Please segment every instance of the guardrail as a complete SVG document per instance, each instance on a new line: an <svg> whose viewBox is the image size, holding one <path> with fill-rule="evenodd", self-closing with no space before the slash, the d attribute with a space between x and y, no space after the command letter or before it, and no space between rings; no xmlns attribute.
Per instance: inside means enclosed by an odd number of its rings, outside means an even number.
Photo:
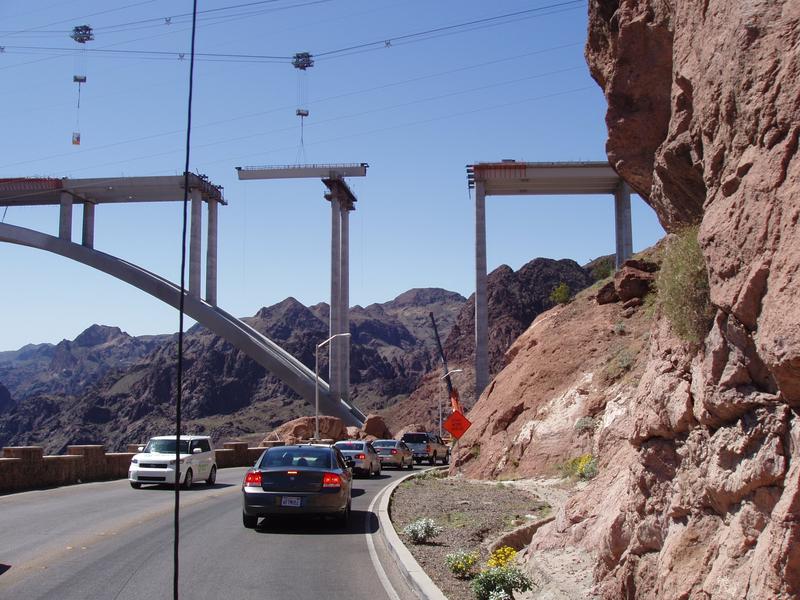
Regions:
<svg viewBox="0 0 800 600"><path fill-rule="evenodd" d="M67 455L45 455L42 446L5 447L0 458L0 493L14 492L96 481L101 481L127 478L131 458L137 453L139 444L128 445L128 452L118 453L106 453L104 445L79 445L67 446ZM221 449L215 449L216 462L219 468L253 465L266 447L284 444L282 442L268 442L265 446L250 448L246 442L226 442Z"/></svg>

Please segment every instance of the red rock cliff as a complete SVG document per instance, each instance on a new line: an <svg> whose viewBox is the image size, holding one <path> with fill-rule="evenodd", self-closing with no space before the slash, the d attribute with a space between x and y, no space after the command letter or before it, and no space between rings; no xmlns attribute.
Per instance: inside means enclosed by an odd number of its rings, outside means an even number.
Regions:
<svg viewBox="0 0 800 600"><path fill-rule="evenodd" d="M716 318L699 351L678 341L663 318L654 323L644 355L642 374L629 389L596 404L591 413L599 423L592 442L583 442L598 455L599 475L567 503L554 522L538 531L528 553L575 546L590 552L596 560L595 591L604 598L764 598L800 598L800 335L800 234L798 220L800 213L800 3L795 0L591 0L587 60L608 101L608 157L617 170L652 206L668 232L698 222ZM455 457L467 473L490 475L497 461L517 460L520 475L538 472L537 452L546 452L553 463L553 446L537 444L537 431L551 430L551 440L559 437L557 418L546 411L553 402L542 385L528 392L533 377L524 377L536 337L535 325L516 344L528 343L476 404L474 439L481 451ZM566 382L551 383L552 397L580 399L582 389L594 394L592 366L588 361Z"/></svg>

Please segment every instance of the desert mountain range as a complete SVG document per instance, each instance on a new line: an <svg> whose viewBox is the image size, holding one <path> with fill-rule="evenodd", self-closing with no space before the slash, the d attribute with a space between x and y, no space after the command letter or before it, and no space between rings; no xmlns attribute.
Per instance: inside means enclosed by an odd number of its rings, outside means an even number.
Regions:
<svg viewBox="0 0 800 600"><path fill-rule="evenodd" d="M26 346L16 351L0 353L0 446L37 444L44 446L47 452L60 453L70 444L101 443L113 451L171 429L175 389L176 335L132 337L115 327L93 325L72 341ZM471 344L474 304L455 292L431 288L409 290L390 302L351 308L351 399L364 413L380 413L405 403L427 375L439 372L440 363L428 314L433 312L447 353L457 361L467 361L473 352ZM284 384L218 336L198 325L188 330L184 344L184 373L183 414L188 431L210 433L217 441L253 435L254 439L291 419L310 414L312 409ZM553 288L563 281L575 292L593 283L591 272L570 260L539 259L531 261L516 272L502 265L489 276L490 317L496 333L491 342L493 372L499 370L505 350L539 313L554 304L548 299ZM314 345L328 336L328 304L306 307L291 297L244 320L314 369ZM406 414L387 412L390 427L403 427ZM321 357L320 372L327 373L327 357Z"/></svg>

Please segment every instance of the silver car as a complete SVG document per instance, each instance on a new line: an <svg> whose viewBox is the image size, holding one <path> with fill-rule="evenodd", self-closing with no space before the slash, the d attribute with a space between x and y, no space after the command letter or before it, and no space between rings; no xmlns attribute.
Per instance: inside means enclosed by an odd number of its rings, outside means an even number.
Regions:
<svg viewBox="0 0 800 600"><path fill-rule="evenodd" d="M353 468L354 472L370 477L374 475L379 476L381 473L381 462L377 453L370 442L352 440L338 441L334 445L346 458L350 458L354 461Z"/></svg>
<svg viewBox="0 0 800 600"><path fill-rule="evenodd" d="M413 469L414 462L413 455L409 447L402 441L391 439L385 439L383 440L376 440L371 443L376 451L383 466L393 466L401 469L406 467L410 470Z"/></svg>

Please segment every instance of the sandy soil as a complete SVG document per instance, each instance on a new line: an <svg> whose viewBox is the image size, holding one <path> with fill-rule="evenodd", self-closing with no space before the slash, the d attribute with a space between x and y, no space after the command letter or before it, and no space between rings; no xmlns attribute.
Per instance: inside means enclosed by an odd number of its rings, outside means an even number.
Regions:
<svg viewBox="0 0 800 600"><path fill-rule="evenodd" d="M445 555L458 550L476 551L481 556L476 569L484 569L489 555L488 547L502 535L518 527L554 513L563 505L573 487L569 481L558 479L539 479L499 482L469 480L459 477L446 477L444 473L432 471L401 484L393 495L390 512L395 528L417 561L450 600L474 600L468 581L457 579L446 566ZM592 560L588 555L575 548L561 552L535 556L525 563L521 563L524 550L519 553L520 565L535 584L532 592L514 595L519 600L583 600L590 597ZM430 543L416 545L401 531L405 526L421 517L430 517L445 530Z"/></svg>

